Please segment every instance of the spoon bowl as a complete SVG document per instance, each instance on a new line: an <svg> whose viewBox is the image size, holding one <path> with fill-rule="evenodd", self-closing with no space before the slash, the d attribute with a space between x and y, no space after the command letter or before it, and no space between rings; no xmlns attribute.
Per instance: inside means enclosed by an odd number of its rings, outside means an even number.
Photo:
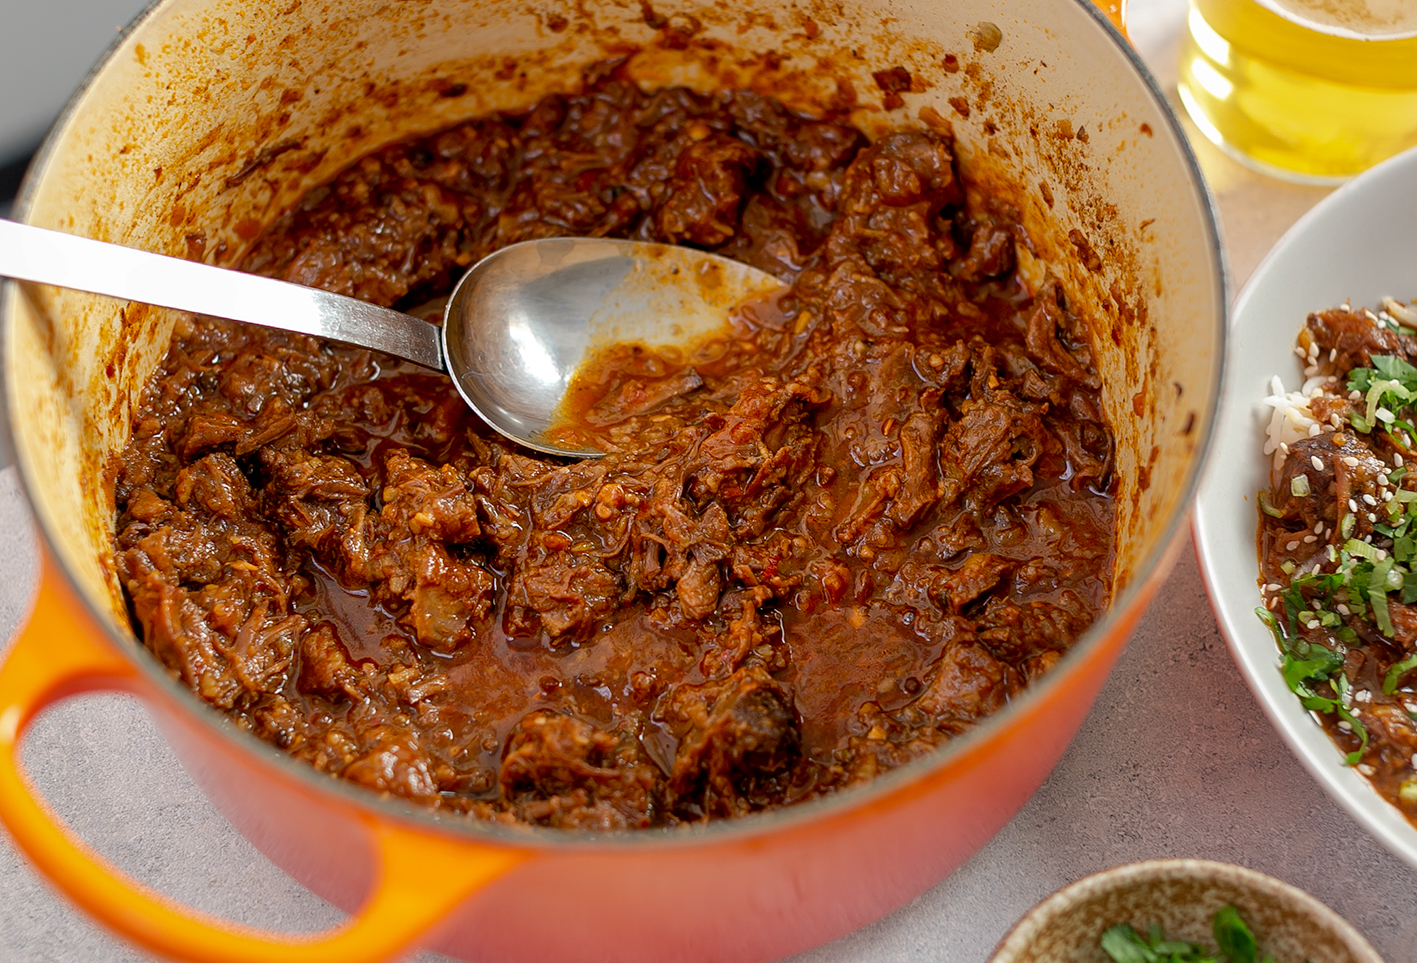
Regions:
<svg viewBox="0 0 1417 963"><path fill-rule="evenodd" d="M604 348L621 343L639 343L651 349L692 345L725 328L732 309L745 301L769 294L782 285L774 276L730 259L679 246L598 238L552 238L511 244L476 263L456 285L443 316L442 344L448 370L462 398L493 428L523 445L545 453L575 457L599 457L602 452L564 447L549 438L576 372Z"/></svg>
<svg viewBox="0 0 1417 963"><path fill-rule="evenodd" d="M494 429L518 443L541 452L575 458L599 457L603 452L559 445L548 436L578 369L602 349L617 343L640 343L652 349L692 345L725 326L733 307L770 293L782 285L774 276L724 257L672 245L601 238L547 238L512 244L482 259L464 274L447 300L441 327L424 319L438 313L427 305L408 314L318 289L0 220L0 276L52 285L327 338L381 351L449 374L461 397Z"/></svg>

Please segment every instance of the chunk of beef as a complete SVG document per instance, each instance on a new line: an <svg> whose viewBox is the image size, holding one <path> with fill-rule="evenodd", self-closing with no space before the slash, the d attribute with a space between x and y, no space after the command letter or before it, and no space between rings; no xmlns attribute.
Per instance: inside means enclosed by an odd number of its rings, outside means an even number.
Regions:
<svg viewBox="0 0 1417 963"><path fill-rule="evenodd" d="M634 746L580 718L536 711L522 718L510 738L500 772L502 795L524 821L557 827L610 830L649 826L655 812L654 772L639 760Z"/></svg>
<svg viewBox="0 0 1417 963"><path fill-rule="evenodd" d="M1047 444L1037 406L1017 399L1005 392L997 392L987 399L969 398L960 405L960 418L949 425L942 440L942 502L948 506L963 497L977 506L988 506L1033 484L1032 467Z"/></svg>
<svg viewBox="0 0 1417 963"><path fill-rule="evenodd" d="M185 467L178 474L174 494L178 505L186 509L194 502L210 514L229 521L234 521L249 516L256 506L251 486L234 459L226 453L219 452L208 455Z"/></svg>
<svg viewBox="0 0 1417 963"><path fill-rule="evenodd" d="M790 695L760 667L741 668L725 680L700 686L681 685L675 690L666 714L673 722L688 729L681 737L668 783L678 808L708 816L740 816L762 805L754 799L760 785L788 767L799 753L800 731Z"/></svg>
<svg viewBox="0 0 1417 963"><path fill-rule="evenodd" d="M1030 356L1045 368L1090 388L1097 389L1101 384L1097 375L1089 370L1066 348L1059 341L1059 313L1061 309L1057 303L1056 285L1049 285L1042 289L1035 300L1035 308L1028 321L1026 343Z"/></svg>
<svg viewBox="0 0 1417 963"><path fill-rule="evenodd" d="M990 598L978 618L977 631L980 642L999 658L1015 665L1041 653L1065 651L1091 620L1092 615L1074 595L1072 605L1064 607L1042 599L1019 601L998 597Z"/></svg>
<svg viewBox="0 0 1417 963"><path fill-rule="evenodd" d="M686 241L704 247L716 247L728 241L736 231L745 184L759 160L759 153L739 139L702 128L703 138L694 140L679 154L666 202L656 211L656 221L660 234L670 242ZM690 139L701 129L691 128Z"/></svg>
<svg viewBox="0 0 1417 963"><path fill-rule="evenodd" d="M1344 515L1354 515L1354 525L1349 534L1360 538L1373 530L1365 496L1378 503L1383 493L1376 479L1386 471L1386 466L1354 431L1342 429L1293 441L1274 487L1273 502L1284 521L1301 526L1296 534L1300 536L1318 532L1320 525L1325 529L1324 537L1314 542L1300 544L1307 554L1320 550L1327 542L1339 540L1338 529ZM1350 501L1362 507L1355 513L1350 507Z"/></svg>
<svg viewBox="0 0 1417 963"><path fill-rule="evenodd" d="M300 691L338 699L343 696L356 700L365 698L369 692L365 676L351 659L347 650L340 640L332 623L322 622L305 633L300 642L299 649L300 665L296 683Z"/></svg>
<svg viewBox="0 0 1417 963"><path fill-rule="evenodd" d="M587 412L584 420L590 425L605 426L617 424L635 416L651 413L669 401L682 396L703 386L703 379L695 369L690 367L669 378L662 378L649 382L636 378L627 379L596 402Z"/></svg>
<svg viewBox="0 0 1417 963"><path fill-rule="evenodd" d="M531 637L542 629L553 639L584 639L619 606L623 588L620 578L595 557L565 551L546 554L538 559L524 561L517 566L508 584L504 625L506 633L515 637Z"/></svg>
<svg viewBox="0 0 1417 963"><path fill-rule="evenodd" d="M919 697L913 703L914 707L940 727L949 731L961 731L977 720L1003 707L1017 687L1018 680L1008 667L996 659L982 645L965 643L954 643L945 648Z"/></svg>
<svg viewBox="0 0 1417 963"><path fill-rule="evenodd" d="M360 733L368 746L346 765L340 773L344 778L378 792L399 796L427 806L438 800L438 786L432 774L433 763L428 754L408 732L397 726L381 725Z"/></svg>
<svg viewBox="0 0 1417 963"><path fill-rule="evenodd" d="M1311 342L1317 346L1319 360L1332 362L1342 377L1355 367L1370 367L1374 355L1394 355L1407 358L1398 333L1386 326L1374 324L1364 313L1344 307L1312 313L1307 319L1305 331L1301 334L1300 345L1306 347Z"/></svg>

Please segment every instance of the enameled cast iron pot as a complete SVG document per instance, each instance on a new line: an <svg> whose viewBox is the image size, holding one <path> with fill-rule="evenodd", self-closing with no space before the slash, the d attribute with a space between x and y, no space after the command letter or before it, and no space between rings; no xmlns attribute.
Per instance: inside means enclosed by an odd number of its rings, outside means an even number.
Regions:
<svg viewBox="0 0 1417 963"><path fill-rule="evenodd" d="M602 836L508 829L434 815L320 775L234 727L175 681L133 639L111 560L113 501L104 466L126 441L132 411L172 332L171 313L70 292L9 283L0 302L8 429L20 475L42 534L43 575L35 610L0 674L0 819L43 874L95 917L152 951L191 961L378 960L417 944L478 961L768 960L828 940L898 907L959 865L1016 812L1064 751L1175 551L1217 403L1226 296L1214 209L1177 124L1122 37L1082 0L693 0L519 3L512 0L281 0L160 0L120 39L52 133L25 185L15 215L31 224L230 266L265 223L352 158L390 140L572 87L586 62L624 53L643 84L747 85L806 108L856 103L856 121L874 134L892 126L954 126L963 163L975 182L1013 195L1029 238L1019 260L1035 283L1050 271L1091 326L1118 448L1115 605L1038 687L943 751L853 791L772 814L695 829ZM310 936L267 934L206 918L126 878L70 835L34 794L19 767L18 744L29 720L58 698L94 690L125 690L141 697L185 765L232 823L292 876L354 916L340 929ZM871 72L900 65L914 78L903 105L887 111Z"/></svg>

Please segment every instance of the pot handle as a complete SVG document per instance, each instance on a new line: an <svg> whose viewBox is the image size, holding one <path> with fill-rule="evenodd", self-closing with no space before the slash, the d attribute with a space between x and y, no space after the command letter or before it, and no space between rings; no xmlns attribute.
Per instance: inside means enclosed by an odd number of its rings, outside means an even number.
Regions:
<svg viewBox="0 0 1417 963"><path fill-rule="evenodd" d="M406 949L470 895L529 856L528 852L481 847L369 818L368 827L378 866L375 882L363 905L341 927L315 934L278 934L227 922L182 906L119 871L69 832L33 791L20 766L19 751L24 729L47 706L70 695L95 691L140 692L139 673L132 664L98 640L103 637L46 549L41 548L41 580L34 611L0 670L0 820L35 866L70 899L107 926L151 951L191 963L293 963L382 961Z"/></svg>

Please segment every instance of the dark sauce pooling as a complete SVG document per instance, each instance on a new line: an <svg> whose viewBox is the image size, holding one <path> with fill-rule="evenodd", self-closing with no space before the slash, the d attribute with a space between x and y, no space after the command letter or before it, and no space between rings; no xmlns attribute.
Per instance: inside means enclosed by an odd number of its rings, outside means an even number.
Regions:
<svg viewBox="0 0 1417 963"><path fill-rule="evenodd" d="M962 733L1048 669L1107 604L1112 556L1111 451L1086 335L1052 284L1031 297L1013 271L1016 229L1006 204L962 190L947 137L903 131L871 145L850 125L803 117L751 92L641 91L609 69L594 69L580 95L548 97L525 114L491 116L371 154L310 195L257 243L246 268L396 306L444 293L466 264L509 242L558 234L615 235L690 244L742 259L794 283L772 312L688 359L625 350L606 356L576 418L612 454L570 465L518 449L483 428L441 377L315 339L200 319L181 324L139 415L117 479L118 565L146 645L196 692L257 734L321 769L384 792L486 818L583 828L643 827L748 814L861 783Z"/></svg>

